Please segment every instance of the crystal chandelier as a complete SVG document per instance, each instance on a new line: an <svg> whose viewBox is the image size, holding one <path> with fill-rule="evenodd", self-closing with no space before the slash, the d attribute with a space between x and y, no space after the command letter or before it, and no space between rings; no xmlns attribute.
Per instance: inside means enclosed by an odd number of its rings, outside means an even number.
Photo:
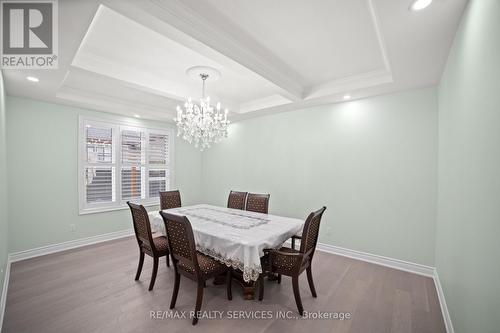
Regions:
<svg viewBox="0 0 500 333"><path fill-rule="evenodd" d="M193 103L190 97L185 103L183 109L177 105L177 116L174 120L177 126L177 136L182 136L182 138L190 143L194 143L194 145L202 151L210 147L212 143L217 143L223 138L227 137L228 131L229 120L227 120L228 108L221 112L221 103L217 103L215 109L210 103L210 97L205 97L205 84L210 75L206 72L199 72L200 68L195 68L202 81L202 97L199 104ZM190 68L187 73L190 74Z"/></svg>

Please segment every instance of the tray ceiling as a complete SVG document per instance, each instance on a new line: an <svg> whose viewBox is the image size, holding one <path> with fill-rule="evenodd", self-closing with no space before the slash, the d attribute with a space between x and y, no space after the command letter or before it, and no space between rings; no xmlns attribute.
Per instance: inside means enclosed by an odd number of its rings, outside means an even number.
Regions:
<svg viewBox="0 0 500 333"><path fill-rule="evenodd" d="M409 1L393 0L272 0L192 0L96 1L90 0L85 2L59 1L60 66L58 70L29 71L5 70L6 86L9 94L86 107L124 115L138 114L147 119L169 120L173 117L175 106L182 103L186 97L200 98L202 81L193 80L184 73L188 67L199 65L214 67L222 73L221 79L207 84L207 94L231 109L230 118L236 120L309 106L342 101L345 94L358 98L436 84L439 79L466 0L436 0L427 10L416 13L408 10ZM35 85L24 80L27 75L39 76L40 82Z"/></svg>

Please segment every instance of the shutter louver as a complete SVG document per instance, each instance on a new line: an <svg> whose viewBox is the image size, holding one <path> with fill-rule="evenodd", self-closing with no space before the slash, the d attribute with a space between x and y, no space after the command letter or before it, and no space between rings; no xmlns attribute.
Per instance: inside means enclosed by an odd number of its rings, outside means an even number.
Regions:
<svg viewBox="0 0 500 333"><path fill-rule="evenodd" d="M113 141L112 143L113 132L112 128L102 128L96 127L86 126L86 137L87 159L87 163L113 163L112 152L113 154Z"/></svg>
<svg viewBox="0 0 500 333"><path fill-rule="evenodd" d="M121 175L122 201L145 199L145 182L143 181L145 178L143 165L145 161L144 142L144 133L139 131L127 130L123 130L121 133L121 163L122 161Z"/></svg>
<svg viewBox="0 0 500 333"><path fill-rule="evenodd" d="M87 203L98 203L113 202L114 200L113 196L114 188L114 167L88 167L85 169L86 193L86 199Z"/></svg>
<svg viewBox="0 0 500 333"><path fill-rule="evenodd" d="M163 170L155 169L150 169L149 172L149 195L152 199L153 198L159 197L159 192L162 191L166 191L169 187L167 182L168 176L168 170L164 169Z"/></svg>
<svg viewBox="0 0 500 333"><path fill-rule="evenodd" d="M122 167L121 177L122 185L122 200L126 201L129 200L140 200L144 198L144 182L142 181L145 177L143 176L144 168L138 167Z"/></svg>
<svg viewBox="0 0 500 333"><path fill-rule="evenodd" d="M110 203L115 201L114 190L114 167L112 166L113 160L113 129L110 127L97 127L88 125L85 127L86 157L87 166L84 170L84 175L86 190L86 200L87 204L100 203Z"/></svg>
<svg viewBox="0 0 500 333"><path fill-rule="evenodd" d="M148 154L149 164L154 165L167 165L169 161L168 160L168 136L163 134L150 134L149 139L149 145Z"/></svg>
<svg viewBox="0 0 500 333"><path fill-rule="evenodd" d="M149 180L149 197L154 198L159 197L159 191L165 191L170 185L166 182L169 178L168 170L166 169L169 163L168 157L169 155L169 145L168 147L169 139L167 134L158 134L150 133L149 137L148 154L149 167L150 167L148 176Z"/></svg>

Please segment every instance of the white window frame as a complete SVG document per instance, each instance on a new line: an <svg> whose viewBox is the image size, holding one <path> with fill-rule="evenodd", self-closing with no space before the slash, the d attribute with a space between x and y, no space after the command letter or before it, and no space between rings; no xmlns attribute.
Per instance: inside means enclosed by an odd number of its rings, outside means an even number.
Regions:
<svg viewBox="0 0 500 333"><path fill-rule="evenodd" d="M159 205L159 197L149 198L149 169L164 169L168 170L166 182L166 190L173 188L175 183L174 164L174 127L156 128L152 127L140 122L136 122L131 119L121 118L116 120L92 118L91 117L79 116L78 145L78 181L79 215L125 209L129 209L125 200L122 200L121 183L122 153L121 149L122 141L122 130L138 130L145 133L145 162L144 167L146 176L144 180L145 188L145 199L137 200L132 201L147 206L152 206ZM85 168L90 165L105 167L110 164L101 163L89 164L87 160L86 133L86 125L97 126L95 127L105 126L113 129L113 139L112 151L114 163L110 165L115 168L114 177L115 186L114 190L115 202L99 203L88 204L86 198L85 173ZM160 165L149 165L149 158L148 153L150 133L155 134L168 135L168 164L164 166Z"/></svg>

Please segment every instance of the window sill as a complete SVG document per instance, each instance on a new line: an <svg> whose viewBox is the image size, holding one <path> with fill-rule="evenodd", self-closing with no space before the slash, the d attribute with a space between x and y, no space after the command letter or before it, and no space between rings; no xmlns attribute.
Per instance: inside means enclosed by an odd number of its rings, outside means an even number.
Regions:
<svg viewBox="0 0 500 333"><path fill-rule="evenodd" d="M128 205L124 205L111 207L98 207L92 208L80 209L78 215L86 215L100 213L115 211L129 209ZM153 202L139 203L145 207L148 207L159 206L159 199L158 197L158 201Z"/></svg>

